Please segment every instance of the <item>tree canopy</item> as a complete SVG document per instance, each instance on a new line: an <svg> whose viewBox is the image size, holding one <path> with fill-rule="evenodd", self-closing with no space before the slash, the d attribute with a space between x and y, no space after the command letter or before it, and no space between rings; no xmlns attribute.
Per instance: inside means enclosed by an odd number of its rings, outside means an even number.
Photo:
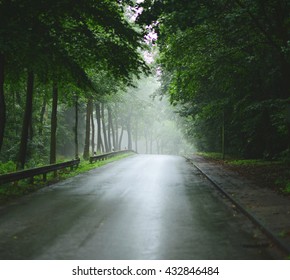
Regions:
<svg viewBox="0 0 290 280"><path fill-rule="evenodd" d="M242 0L228 1L224 0L206 1L174 1L145 1L141 4L144 11L139 17L139 22L154 27L158 34L158 43L160 50L160 63L163 75L163 88L166 93L170 94L172 103L177 104L180 112L187 120L186 129L189 137L201 150L214 151L221 151L225 143L227 152L242 155L246 157L274 157L289 148L290 140L289 120L287 121L285 110L289 109L290 85L290 2L281 0L254 1Z"/></svg>
<svg viewBox="0 0 290 280"><path fill-rule="evenodd" d="M51 130L56 137L58 103L62 102L73 105L76 94L80 98L98 98L108 92L99 86L104 82L119 87L131 85L134 78L144 72L148 72L148 68L140 52L144 46L142 34L135 24L130 21L127 15L128 5L133 5L132 1L97 0L85 0L74 3L65 0L59 1L50 0L46 1L23 0L7 1L0 1L0 147L1 157L3 142L6 146L5 154L9 150L11 127L6 131L6 123L10 125L13 119L11 111L20 105L23 109L23 118L22 133L19 156L21 160L21 166L24 166L28 137L33 138L35 104L43 103L44 109L53 98ZM45 116L41 112L41 119ZM55 142L55 138L50 141Z"/></svg>

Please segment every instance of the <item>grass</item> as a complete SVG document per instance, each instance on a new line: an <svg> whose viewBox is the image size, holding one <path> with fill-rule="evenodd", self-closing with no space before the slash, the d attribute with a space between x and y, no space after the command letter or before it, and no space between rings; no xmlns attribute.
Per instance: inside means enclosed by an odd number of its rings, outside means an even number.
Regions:
<svg viewBox="0 0 290 280"><path fill-rule="evenodd" d="M47 181L43 183L42 175L34 177L34 183L29 182L29 179L23 180L16 182L7 184L0 187L0 202L5 202L17 197L20 197L44 187L55 183L78 175L100 167L113 162L127 157L134 154L132 152L112 157L105 160L95 162L91 164L87 161L81 161L78 167L71 171L67 170L68 169L63 169L58 172L57 177L54 177L53 171L47 174Z"/></svg>
<svg viewBox="0 0 290 280"><path fill-rule="evenodd" d="M225 158L224 163L229 164L236 166L260 166L277 164L281 164L283 162L281 161L273 161L261 159L242 159L232 156L226 155L226 160ZM209 159L218 160L222 160L222 155L221 153L213 152L200 152L196 154L199 155L205 158Z"/></svg>
<svg viewBox="0 0 290 280"><path fill-rule="evenodd" d="M222 159L222 155L221 153L213 152L197 152L199 153L195 153L198 155L206 158L213 159Z"/></svg>
<svg viewBox="0 0 290 280"><path fill-rule="evenodd" d="M282 163L278 161L271 161L259 159L239 159L237 160L228 160L225 162L233 165L240 166L246 165L249 166L261 166L277 164Z"/></svg>
<svg viewBox="0 0 290 280"><path fill-rule="evenodd" d="M73 171L63 173L61 176L62 179L66 179L72 177L73 177L79 174L84 173L93 169L95 169L105 165L112 162L125 158L131 155L133 155L133 153L127 153L129 154L124 154L112 157L108 159L100 161L95 162L91 164L87 162L83 161L79 164L78 168L73 170Z"/></svg>

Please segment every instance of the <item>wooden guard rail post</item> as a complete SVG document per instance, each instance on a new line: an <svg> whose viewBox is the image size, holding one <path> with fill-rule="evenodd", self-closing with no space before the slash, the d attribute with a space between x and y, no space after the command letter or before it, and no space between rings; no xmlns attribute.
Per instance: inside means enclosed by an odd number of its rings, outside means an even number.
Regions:
<svg viewBox="0 0 290 280"><path fill-rule="evenodd" d="M121 150L123 151L119 151L107 153L102 154L93 156L91 156L89 160L91 164L92 163L96 161L104 160L111 157L118 155L132 152L135 153L135 151L131 150Z"/></svg>
<svg viewBox="0 0 290 280"><path fill-rule="evenodd" d="M72 170L74 166L78 166L80 162L80 159L76 159L71 161L55 164L49 165L41 167L24 170L19 171L11 173L0 175L0 185L5 184L11 182L15 182L24 179L31 178L31 179L33 183L33 177L39 175L43 175L43 181L46 181L46 177L47 173L55 171L69 167Z"/></svg>

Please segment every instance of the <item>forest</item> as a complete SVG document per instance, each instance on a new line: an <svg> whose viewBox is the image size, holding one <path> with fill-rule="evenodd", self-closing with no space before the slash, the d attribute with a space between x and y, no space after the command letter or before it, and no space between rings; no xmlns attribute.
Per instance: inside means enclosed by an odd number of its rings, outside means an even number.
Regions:
<svg viewBox="0 0 290 280"><path fill-rule="evenodd" d="M169 94L172 103L183 118L182 128L189 141L194 144L199 151L219 152L245 158L262 158L266 159L289 158L290 132L290 0L217 0L205 1L167 0L163 1L159 0L152 1L148 0L143 3L144 10L138 20L152 27L158 35L158 44L160 52L159 63L162 70L162 86L163 94Z"/></svg>
<svg viewBox="0 0 290 280"><path fill-rule="evenodd" d="M76 158L87 160L91 155L125 149L139 151L146 153L181 153L183 148L181 136L176 129L174 117L166 103L157 96L160 84L156 75L156 67L151 65L146 56L152 56L150 42L145 39L143 24L137 24L135 20L138 9L137 4L131 1L84 1L72 4L68 1L1 1L0 8L0 149L1 173L50 164L69 159Z"/></svg>
<svg viewBox="0 0 290 280"><path fill-rule="evenodd" d="M274 0L215 0L209 1L193 0L146 0L142 1L120 0L85 0L73 4L69 1L18 0L8 1L0 1L0 159L4 172L28 168L73 158L88 159L91 154L131 148L144 153L164 153L179 154L194 150L190 146L182 144L187 142L199 151L234 155L243 158L290 159L290 1ZM167 98L172 105L171 109L166 106ZM13 170L3 168L5 164ZM185 135L186 141L182 137L180 131ZM152 59L149 63L148 54Z"/></svg>

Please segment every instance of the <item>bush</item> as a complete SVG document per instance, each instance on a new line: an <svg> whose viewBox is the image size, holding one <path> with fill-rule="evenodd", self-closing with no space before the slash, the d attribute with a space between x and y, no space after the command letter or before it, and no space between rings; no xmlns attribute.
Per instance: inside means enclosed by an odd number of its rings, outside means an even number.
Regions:
<svg viewBox="0 0 290 280"><path fill-rule="evenodd" d="M16 164L14 162L10 161L9 161L5 163L0 162L0 174L4 174L12 172L15 172L16 170Z"/></svg>

